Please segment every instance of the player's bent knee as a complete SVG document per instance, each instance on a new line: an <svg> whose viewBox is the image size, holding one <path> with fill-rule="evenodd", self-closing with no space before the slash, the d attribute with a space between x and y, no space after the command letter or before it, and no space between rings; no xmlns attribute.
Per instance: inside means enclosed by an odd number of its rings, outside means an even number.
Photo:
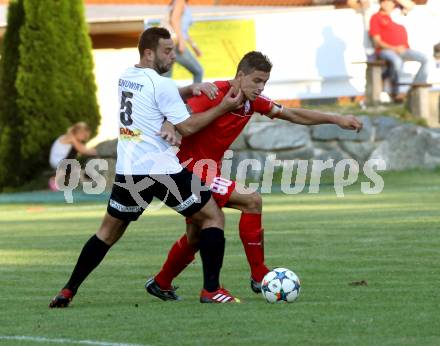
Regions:
<svg viewBox="0 0 440 346"><path fill-rule="evenodd" d="M262 211L262 198L260 194L256 192L252 192L254 193L248 195L246 199L245 207L243 211L245 212L252 213L261 213Z"/></svg>
<svg viewBox="0 0 440 346"><path fill-rule="evenodd" d="M100 228L96 234L98 238L108 245L111 246L122 236L123 232L115 232L104 228Z"/></svg>
<svg viewBox="0 0 440 346"><path fill-rule="evenodd" d="M115 218L107 214L104 219L99 229L96 234L98 238L110 246L117 242L125 231L130 221L126 221Z"/></svg>

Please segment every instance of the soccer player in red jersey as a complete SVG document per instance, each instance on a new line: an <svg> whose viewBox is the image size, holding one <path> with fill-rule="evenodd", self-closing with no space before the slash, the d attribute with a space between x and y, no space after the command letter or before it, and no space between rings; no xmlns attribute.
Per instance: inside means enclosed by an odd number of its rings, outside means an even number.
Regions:
<svg viewBox="0 0 440 346"><path fill-rule="evenodd" d="M236 77L230 81L219 81L214 83L218 89L218 95L212 100L205 95L189 98L187 105L193 113L203 112L219 104L224 96L232 86L241 90L245 96L245 102L240 108L225 114L200 131L182 139L178 158L185 167L203 179L209 187L219 207L238 209L242 212L239 224L239 233L251 271L251 288L256 294L261 292L261 279L270 271L264 262L264 250L262 216L262 198L257 192L249 193L239 193L236 188L238 183L221 177L220 173L221 163L224 153L239 135L255 112L270 118L278 118L293 123L306 125L325 124L335 124L344 129L360 131L362 123L354 116L343 116L302 109L292 109L286 108L261 95L266 83L269 79L272 65L266 56L259 52L246 53L238 65ZM161 270L154 278L149 278L145 285L148 292L164 300L179 300L171 281L189 264L194 260L194 256L198 249L198 228L187 218L187 232L173 245ZM209 298L221 300L222 296ZM244 191L245 187L240 187L239 191Z"/></svg>

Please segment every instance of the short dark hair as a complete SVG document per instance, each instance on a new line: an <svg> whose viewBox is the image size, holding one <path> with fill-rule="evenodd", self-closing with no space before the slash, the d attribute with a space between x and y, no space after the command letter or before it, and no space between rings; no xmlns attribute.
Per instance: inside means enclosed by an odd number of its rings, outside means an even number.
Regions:
<svg viewBox="0 0 440 346"><path fill-rule="evenodd" d="M162 27L152 27L145 30L141 35L139 39L138 46L139 53L142 58L145 49L156 50L159 44L159 39L170 39L171 37L170 32L166 29Z"/></svg>
<svg viewBox="0 0 440 346"><path fill-rule="evenodd" d="M260 52L255 51L251 51L244 56L239 63L237 70L237 75L239 71L243 72L247 75L255 71L261 71L265 72L270 73L272 68L272 64L267 56L266 56Z"/></svg>

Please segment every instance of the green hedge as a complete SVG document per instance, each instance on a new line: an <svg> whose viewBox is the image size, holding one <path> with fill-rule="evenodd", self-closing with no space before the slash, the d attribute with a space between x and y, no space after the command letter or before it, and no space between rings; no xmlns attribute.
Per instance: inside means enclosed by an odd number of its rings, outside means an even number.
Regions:
<svg viewBox="0 0 440 346"><path fill-rule="evenodd" d="M0 65L0 166L0 187L8 185L17 185L19 180L18 176L13 173L16 171L20 171L21 161L16 159L18 154L21 150L21 141L23 122L18 113L17 102L17 91L15 85L19 60L19 52L20 38L19 31L24 22L23 0L13 0L9 3L7 20L8 24L3 40L2 45Z"/></svg>
<svg viewBox="0 0 440 346"><path fill-rule="evenodd" d="M94 79L90 39L84 17L83 3L79 0L38 0L22 0L24 7L25 20L20 30L18 67L15 80L17 117L20 121L19 128L11 126L12 132L20 131L19 145L15 147L15 157L19 157L21 165L18 172L5 167L0 170L6 170L7 181L2 184L15 186L31 179L48 165L48 157L51 144L60 135L65 132L66 128L77 121L86 121L95 133L100 118L96 98L96 87ZM0 150L12 150L5 147Z"/></svg>

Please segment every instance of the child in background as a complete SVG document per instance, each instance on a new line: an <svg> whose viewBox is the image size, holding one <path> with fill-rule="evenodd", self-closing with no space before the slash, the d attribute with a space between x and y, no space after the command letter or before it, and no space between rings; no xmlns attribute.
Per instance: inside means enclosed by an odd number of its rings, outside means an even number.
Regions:
<svg viewBox="0 0 440 346"><path fill-rule="evenodd" d="M88 125L84 122L79 122L68 128L66 133L57 138L51 146L49 162L52 168L56 170L63 159L75 159L78 154L89 156L96 156L97 153L95 148L88 149L84 144L90 139L91 131ZM53 191L58 191L54 175L49 180L49 188ZM66 172L67 177L71 172Z"/></svg>

